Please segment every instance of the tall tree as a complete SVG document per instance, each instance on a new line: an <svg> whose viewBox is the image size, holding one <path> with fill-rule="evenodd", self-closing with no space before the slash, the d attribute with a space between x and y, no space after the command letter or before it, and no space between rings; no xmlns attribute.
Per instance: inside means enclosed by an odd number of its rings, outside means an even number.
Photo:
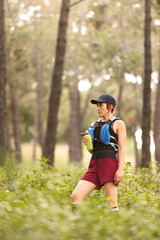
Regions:
<svg viewBox="0 0 160 240"><path fill-rule="evenodd" d="M4 16L5 12L4 7L4 0L0 0L0 159L4 159L5 161L5 152L10 149L9 136L7 125L7 118L6 99L6 94L5 90L6 80L6 57L5 38L5 29Z"/></svg>
<svg viewBox="0 0 160 240"><path fill-rule="evenodd" d="M119 90L118 94L117 105L116 112L118 117L121 117L121 109L122 95L124 84L124 83L122 80L119 86Z"/></svg>
<svg viewBox="0 0 160 240"><path fill-rule="evenodd" d="M37 104L38 126L38 140L41 147L42 149L43 147L44 137L43 120L43 106L42 102L43 86L42 87L43 79L43 73L41 59L41 50L39 45L36 41L35 50L35 55L36 73L37 91Z"/></svg>
<svg viewBox="0 0 160 240"><path fill-rule="evenodd" d="M49 109L47 127L46 137L45 138L43 152L43 156L49 159L50 161L50 165L53 165L54 161L54 153L56 141L56 132L58 121L58 113L60 101L61 92L62 88L62 78L64 66L64 61L66 49L66 40L68 22L69 14L70 0L62 0L61 12L60 15L58 33L57 40L56 53L55 62L52 79L51 90L49 102Z"/></svg>
<svg viewBox="0 0 160 240"><path fill-rule="evenodd" d="M160 123L159 125L160 119L160 25L158 24L158 42L158 75L158 82L157 87L156 100L154 116L154 133L155 151L155 158L157 162L158 171L160 171L160 146L159 148L160 140ZM157 0L156 11L157 9L158 16L160 13L160 1Z"/></svg>
<svg viewBox="0 0 160 240"><path fill-rule="evenodd" d="M149 162L151 161L150 146L150 138L151 118L151 74L152 70L151 55L151 0L145 0L145 16L144 41L145 58L144 60L145 64L144 75L144 79L143 98L143 107L142 126L142 167L149 167Z"/></svg>
<svg viewBox="0 0 160 240"><path fill-rule="evenodd" d="M34 53L35 57L35 79L37 84L36 89L36 99L35 108L34 127L34 135L33 154L33 160L35 160L36 152L36 144L38 140L42 150L43 148L44 138L43 119L42 99L42 80L43 82L42 73L41 54L41 50L39 45L37 41L35 43Z"/></svg>
<svg viewBox="0 0 160 240"><path fill-rule="evenodd" d="M159 49L159 62L158 79L157 90L156 97L156 101L154 117L154 134L155 150L155 156L157 163L158 168L160 171L160 146L159 148L160 142L160 123L159 125L160 121L160 47Z"/></svg>
<svg viewBox="0 0 160 240"><path fill-rule="evenodd" d="M11 85L10 83L11 95L11 103L12 117L13 133L14 140L15 146L15 154L16 158L19 163L22 162L21 144L21 138L20 127L19 110L18 103L17 90L14 83L12 83Z"/></svg>
<svg viewBox="0 0 160 240"><path fill-rule="evenodd" d="M80 133L81 129L80 108L80 98L79 94L77 80L72 87L71 85L70 88L70 104L71 104L69 130L69 154L70 162L80 162L80 161L82 157L81 137Z"/></svg>

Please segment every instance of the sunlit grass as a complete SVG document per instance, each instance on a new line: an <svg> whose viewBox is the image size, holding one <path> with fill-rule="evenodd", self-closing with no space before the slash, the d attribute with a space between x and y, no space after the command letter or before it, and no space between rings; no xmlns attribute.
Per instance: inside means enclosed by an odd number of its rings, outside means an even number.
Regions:
<svg viewBox="0 0 160 240"><path fill-rule="evenodd" d="M28 143L26 143L22 145L22 156L23 162L26 167L37 165L40 165L39 159L40 161L42 158L42 154L41 149L39 145L37 145L36 150L36 157L37 158L33 159L33 145ZM55 149L55 167L62 167L68 164L69 160L68 147L68 145L64 144L62 145L57 145Z"/></svg>
<svg viewBox="0 0 160 240"><path fill-rule="evenodd" d="M126 142L125 155L126 155L125 160L127 162L131 162L134 167L135 163L135 158L134 147L134 143L132 138L128 138Z"/></svg>
<svg viewBox="0 0 160 240"><path fill-rule="evenodd" d="M35 165L39 166L41 162L37 161L42 158L42 154L39 145L37 145L36 150L36 159L33 159L33 145L30 143L26 143L22 145L22 156L24 165L28 168L32 167ZM65 168L68 166L69 162L69 148L67 144L57 144L55 150L55 160L54 164L55 168ZM134 166L134 151L133 144L132 140L128 140L126 146L126 162L131 162ZM89 163L91 156L91 155L86 149L84 145L83 147L83 156L81 164L83 167L87 167Z"/></svg>

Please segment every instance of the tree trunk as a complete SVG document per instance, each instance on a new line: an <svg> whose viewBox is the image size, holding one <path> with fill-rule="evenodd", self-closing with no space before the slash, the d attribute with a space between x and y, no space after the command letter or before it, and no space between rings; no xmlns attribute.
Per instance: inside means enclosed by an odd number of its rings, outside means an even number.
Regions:
<svg viewBox="0 0 160 240"><path fill-rule="evenodd" d="M4 0L0 0L0 163L2 166L5 161L6 153L6 151L10 150L10 146L9 135L7 124L7 117L6 98L5 86L6 82L6 57L5 38L5 33L4 14Z"/></svg>
<svg viewBox="0 0 160 240"><path fill-rule="evenodd" d="M118 98L117 102L117 104L118 102L116 110L117 112L117 117L119 117L120 119L121 113L121 109L122 95L124 83L122 82L121 81L119 88Z"/></svg>
<svg viewBox="0 0 160 240"><path fill-rule="evenodd" d="M35 162L36 156L36 150L38 138L38 117L37 104L37 100L35 104L34 120L34 125L33 140L33 162Z"/></svg>
<svg viewBox="0 0 160 240"><path fill-rule="evenodd" d="M159 62L158 77L158 82L157 86L156 101L154 117L154 134L155 150L155 158L157 163L158 171L160 171L160 47L159 45L159 50L158 55L159 55L158 59L159 57L158 64Z"/></svg>
<svg viewBox="0 0 160 240"><path fill-rule="evenodd" d="M135 133L134 135L134 139L133 137L134 143L135 157L135 165L136 169L140 168L141 166L140 157L139 156L139 152L137 146L136 138L135 137Z"/></svg>
<svg viewBox="0 0 160 240"><path fill-rule="evenodd" d="M69 132L69 156L70 162L80 162L82 157L82 152L81 137L80 133L81 129L80 112L80 98L78 88L78 86L74 86L70 87L70 98L71 108L70 113Z"/></svg>
<svg viewBox="0 0 160 240"><path fill-rule="evenodd" d="M43 107L42 100L43 98L42 93L43 89L42 85L43 81L42 68L41 59L40 48L38 43L37 42L35 48L36 54L35 52L36 60L36 73L37 91L37 101L38 123L38 140L41 147L43 149L44 139L44 135L43 118Z"/></svg>
<svg viewBox="0 0 160 240"><path fill-rule="evenodd" d="M56 132L58 121L58 113L60 101L61 92L62 88L62 78L64 66L65 54L66 50L67 32L69 13L70 0L62 0L62 4L60 17L59 24L57 42L56 51L56 55L54 69L52 79L51 92L49 102L49 109L47 126L47 130L44 145L43 152L43 156L50 160L49 164L53 166L54 160L54 153L56 141Z"/></svg>
<svg viewBox="0 0 160 240"><path fill-rule="evenodd" d="M91 91L89 91L88 95L86 97L85 102L83 107L80 111L80 122L82 126L83 121L87 111L88 106L90 102L89 100L90 100Z"/></svg>
<svg viewBox="0 0 160 240"><path fill-rule="evenodd" d="M142 167L149 167L149 162L151 161L150 146L150 136L151 116L151 86L150 88L151 80L152 65L151 62L151 0L145 0L145 40L144 44L145 52L145 63L144 80L143 99L143 107L142 126Z"/></svg>
<svg viewBox="0 0 160 240"><path fill-rule="evenodd" d="M136 97L135 106L136 112L134 120L134 141L135 157L135 161L136 165L135 163L137 169L141 167L142 163L141 151L138 150L137 145L136 139L135 136L136 130L140 127L142 120L142 115L141 111L137 110L140 108L137 109L137 106L140 105L139 99L141 99L142 92L141 90L141 86L140 88L139 84L134 84L133 87L133 91L136 92Z"/></svg>
<svg viewBox="0 0 160 240"><path fill-rule="evenodd" d="M37 141L38 141L40 145L42 150L43 150L44 138L43 118L42 97L42 69L40 49L38 42L36 42L35 45L35 79L37 84L36 89L36 98L35 109L34 130L34 134L33 153L33 160L35 160L36 154L36 147Z"/></svg>
<svg viewBox="0 0 160 240"><path fill-rule="evenodd" d="M11 103L12 115L13 129L13 133L15 145L15 154L16 158L20 164L22 161L21 146L21 142L20 125L19 118L18 101L17 94L15 86L12 84L10 84L11 94Z"/></svg>

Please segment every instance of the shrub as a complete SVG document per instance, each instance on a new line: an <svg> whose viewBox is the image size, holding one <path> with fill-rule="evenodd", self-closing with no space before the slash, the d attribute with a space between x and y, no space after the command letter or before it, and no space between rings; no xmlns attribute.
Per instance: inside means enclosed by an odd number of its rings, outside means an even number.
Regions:
<svg viewBox="0 0 160 240"><path fill-rule="evenodd" d="M117 239L121 240L128 239L134 239L138 240L143 239L148 240L160 238L159 226L160 210L159 194L160 184L160 179L159 175L155 175L151 169L142 169L139 173L126 164L124 179L120 184L118 193L120 210L119 212L111 212L107 205L107 201L103 189L99 191L95 190L73 211L70 200L70 196L75 186L83 174L85 170L77 167L70 167L64 171L48 168L44 160L42 169L35 169L27 171L14 163L8 161L4 169L0 169L0 184L1 188L0 195L0 239L7 240L13 239L17 240L21 239L26 240L36 239L41 240L86 240L90 239L97 240Z"/></svg>

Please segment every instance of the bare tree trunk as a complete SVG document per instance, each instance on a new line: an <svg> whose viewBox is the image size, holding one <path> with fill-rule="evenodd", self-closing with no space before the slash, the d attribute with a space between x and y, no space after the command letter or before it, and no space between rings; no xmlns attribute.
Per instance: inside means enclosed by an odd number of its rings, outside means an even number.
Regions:
<svg viewBox="0 0 160 240"><path fill-rule="evenodd" d="M58 121L58 113L60 101L61 92L62 88L62 78L64 66L65 52L66 52L67 30L68 23L69 13L70 0L62 0L62 4L60 17L59 24L58 35L57 39L56 54L54 69L52 79L51 92L49 102L49 109L47 126L47 130L44 145L43 152L43 156L50 160L50 165L53 165L54 161L54 153L56 141L56 132Z"/></svg>
<svg viewBox="0 0 160 240"><path fill-rule="evenodd" d="M159 57L157 58L159 58L158 63L159 63L158 76L158 82L157 86L156 101L154 117L154 134L155 150L155 158L157 162L158 171L160 171L160 47L159 45L159 49L158 53Z"/></svg>
<svg viewBox="0 0 160 240"><path fill-rule="evenodd" d="M43 150L44 138L43 118L42 97L42 69L40 49L38 42L36 42L35 45L35 79L37 84L36 89L36 98L35 109L34 132L33 155L33 160L35 160L36 154L36 147L37 141L38 141L40 145L42 150Z"/></svg>
<svg viewBox="0 0 160 240"><path fill-rule="evenodd" d="M44 135L43 118L43 106L42 101L43 97L42 95L43 89L42 85L43 81L43 75L41 59L41 54L40 48L38 43L36 41L35 51L37 52L35 53L36 59L36 73L37 91L37 101L38 123L38 140L41 147L43 149L44 139Z"/></svg>
<svg viewBox="0 0 160 240"><path fill-rule="evenodd" d="M5 161L6 151L10 150L10 146L9 135L7 124L7 117L6 98L5 86L6 84L6 55L5 40L5 36L4 11L4 0L0 0L0 163L2 166Z"/></svg>
<svg viewBox="0 0 160 240"><path fill-rule="evenodd" d="M134 143L135 157L135 165L136 169L140 168L141 166L140 155L138 150L137 145L135 134L134 135L133 139Z"/></svg>
<svg viewBox="0 0 160 240"><path fill-rule="evenodd" d="M134 121L134 141L135 157L136 167L137 169L141 167L142 163L140 162L142 161L141 152L138 150L137 145L136 139L135 136L136 130L140 127L142 120L142 115L141 110L140 112L137 108L138 105L140 105L139 98L140 100L142 96L141 86L140 88L139 84L134 84L133 87L133 91L136 92L136 98L135 105L136 113Z"/></svg>
<svg viewBox="0 0 160 240"><path fill-rule="evenodd" d="M142 167L149 167L149 162L151 161L150 146L150 137L151 117L151 86L150 88L151 80L152 65L151 62L151 0L145 0L145 40L144 44L145 52L145 63L144 80L143 99L143 107L142 126Z"/></svg>
<svg viewBox="0 0 160 240"><path fill-rule="evenodd" d="M117 102L117 104L118 102L116 110L117 112L117 116L120 117L121 115L121 109L122 95L124 84L125 83L121 82L119 88L118 98Z"/></svg>
<svg viewBox="0 0 160 240"><path fill-rule="evenodd" d="M11 103L12 115L13 129L13 133L15 145L15 154L16 158L20 164L22 161L21 144L21 138L20 129L19 114L18 103L17 92L15 86L12 84L10 84L11 94Z"/></svg>
<svg viewBox="0 0 160 240"><path fill-rule="evenodd" d="M82 157L82 152L81 137L80 133L81 129L80 112L80 98L78 88L78 86L74 86L70 87L70 98L71 108L70 113L69 132L69 156L70 162L80 162Z"/></svg>
<svg viewBox="0 0 160 240"><path fill-rule="evenodd" d="M35 161L36 157L36 150L38 138L38 117L37 104L37 100L35 104L34 120L34 125L33 140L33 163Z"/></svg>
<svg viewBox="0 0 160 240"><path fill-rule="evenodd" d="M82 125L84 117L85 117L87 110L88 104L90 103L89 98L90 100L90 95L91 91L89 91L89 93L86 98L85 101L83 108L80 110L80 121L81 125Z"/></svg>

